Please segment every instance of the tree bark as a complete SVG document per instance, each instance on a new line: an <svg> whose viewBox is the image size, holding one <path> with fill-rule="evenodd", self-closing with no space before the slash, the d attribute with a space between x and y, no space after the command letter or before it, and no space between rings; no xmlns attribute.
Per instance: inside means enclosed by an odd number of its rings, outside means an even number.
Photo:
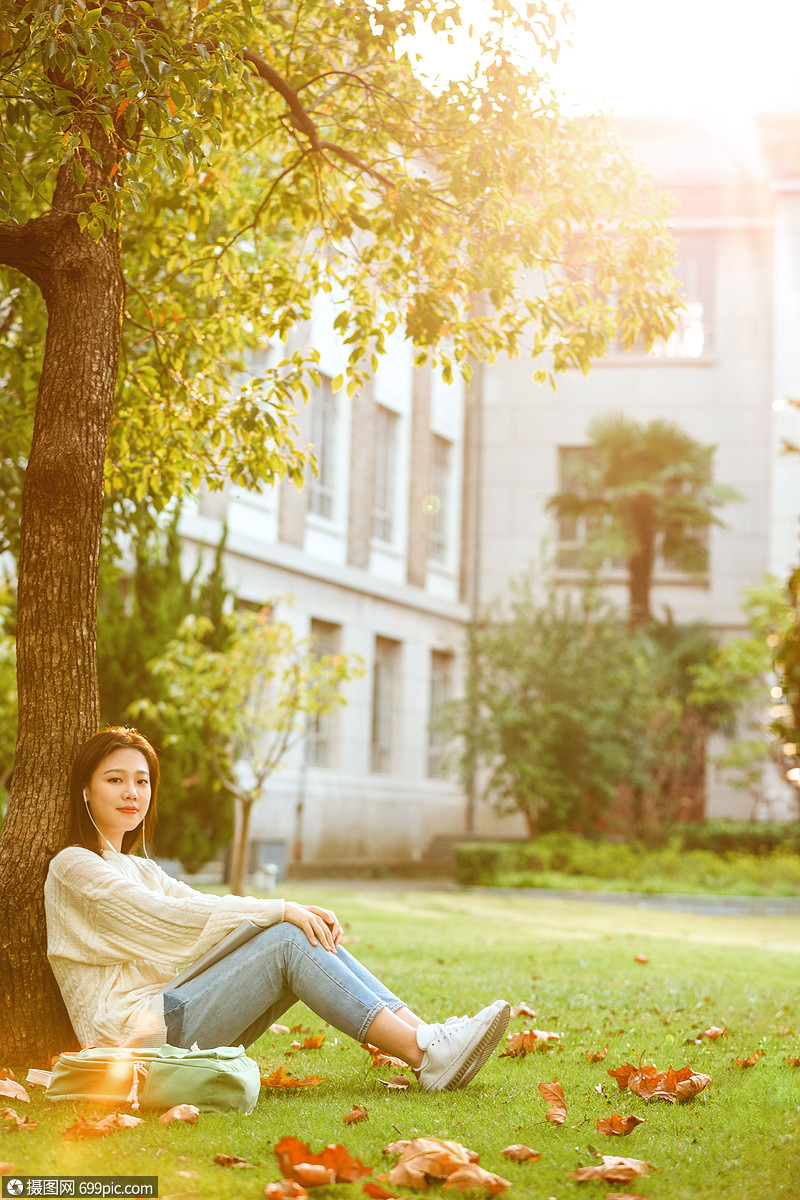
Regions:
<svg viewBox="0 0 800 1200"><path fill-rule="evenodd" d="M641 497L632 503L626 522L634 536L637 548L628 560L629 608L629 622L632 627L637 628L648 623L652 620L650 597L655 559L656 531L655 515L651 497Z"/></svg>
<svg viewBox="0 0 800 1200"><path fill-rule="evenodd" d="M103 511L104 463L117 377L124 289L118 234L107 230L97 243L79 228L75 218L53 212L25 226L25 246L20 256L21 239L0 226L0 260L20 269L39 285L48 309L48 328L30 453L22 500L18 598L18 649L19 727L7 814L0 839L0 1008L4 1017L0 1034L0 1064L46 1065L50 1055L74 1044L75 1038L46 957L43 885L49 858L66 844L69 825L68 785L70 766L78 747L99 725L96 649L97 576Z"/></svg>

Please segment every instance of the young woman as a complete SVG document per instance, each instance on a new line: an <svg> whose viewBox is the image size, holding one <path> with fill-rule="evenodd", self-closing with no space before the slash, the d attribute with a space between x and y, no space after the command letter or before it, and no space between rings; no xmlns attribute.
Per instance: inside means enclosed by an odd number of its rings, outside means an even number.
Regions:
<svg viewBox="0 0 800 1200"><path fill-rule="evenodd" d="M452 1017L443 1023L425 1023L341 946L342 929L333 911L277 899L205 895L170 877L145 854L155 827L159 763L150 742L135 730L119 727L99 731L81 748L71 772L72 827L69 845L51 860L45 887L49 958L79 1041L84 1045L193 1046L250 1045L298 999L323 1019L358 1041L370 1043L410 1064L425 1091L464 1087L487 1061L506 1029L511 1009L501 999L472 1017ZM183 984L174 978L177 967L192 964L247 918L264 929L245 943ZM145 858L132 853L142 841Z"/></svg>

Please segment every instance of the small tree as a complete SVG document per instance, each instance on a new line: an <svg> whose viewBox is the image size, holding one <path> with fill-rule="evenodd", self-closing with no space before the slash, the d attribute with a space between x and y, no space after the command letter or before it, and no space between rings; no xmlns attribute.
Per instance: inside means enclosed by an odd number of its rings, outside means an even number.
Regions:
<svg viewBox="0 0 800 1200"><path fill-rule="evenodd" d="M134 569L127 575L113 557L117 546L109 546L101 567L98 613L98 669L102 723L119 724L129 719L129 705L146 696L154 705L166 699L165 680L152 674L147 664L162 655L188 615L205 616L211 624L204 643L211 649L222 649L228 634L221 620L226 597L222 566L225 537L219 542L212 571L202 581L198 579L199 567L186 579L182 567L182 548L177 529L177 510L167 529L160 528L148 512L138 518L132 542ZM164 715L151 718L147 733L157 746L172 745L162 764L157 847L162 855L179 858L187 869L196 869L215 855L230 834L231 798L218 783L205 754L207 732Z"/></svg>
<svg viewBox="0 0 800 1200"><path fill-rule="evenodd" d="M707 530L712 526L725 527L714 510L741 497L735 489L713 482L713 446L699 443L675 423L659 418L645 424L620 413L596 417L588 426L588 453L574 464L568 487L551 498L548 505L561 518L587 518L586 567L596 569L606 557L625 557L628 580L631 625L640 626L652 620L650 600L655 563L659 554L668 565L687 574L703 574L708 568Z"/></svg>
<svg viewBox="0 0 800 1200"><path fill-rule="evenodd" d="M210 649L204 641L210 630L210 621L192 616L183 623L179 635L149 669L165 683L166 700L159 704L141 700L132 711L179 721L183 727L208 731L207 753L218 783L234 797L235 825L231 871L231 889L240 894L244 882L252 805L259 799L270 776L284 764L288 752L305 735L306 717L323 714L346 702L340 685L361 672L357 660L342 655L320 656L314 653L311 638L298 639L289 623L275 620L271 605L257 611L238 611L222 618L228 637L224 649Z"/></svg>
<svg viewBox="0 0 800 1200"><path fill-rule="evenodd" d="M661 747L678 715L671 700L659 698L653 666L641 640L633 636L616 614L585 593L580 602L552 593L543 604L536 604L529 579L513 586L508 617L497 604L474 629L474 669L465 699L451 708L452 730L462 737L463 752L460 764L465 773L476 767L487 770L486 791L500 811L523 813L530 835L570 826L592 834L607 827L610 811L618 806L621 788L651 785ZM671 722L654 737L656 713L669 714Z"/></svg>

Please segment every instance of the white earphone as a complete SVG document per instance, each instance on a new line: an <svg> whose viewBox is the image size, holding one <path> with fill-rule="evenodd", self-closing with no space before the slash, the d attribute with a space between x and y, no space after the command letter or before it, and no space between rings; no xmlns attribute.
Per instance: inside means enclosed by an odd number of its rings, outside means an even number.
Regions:
<svg viewBox="0 0 800 1200"><path fill-rule="evenodd" d="M92 823L100 836L106 844L114 853L119 853L116 849L105 836L96 824L92 815L85 787L82 793L89 817ZM149 859L145 843L145 835L144 818L142 824L142 850L145 858Z"/></svg>

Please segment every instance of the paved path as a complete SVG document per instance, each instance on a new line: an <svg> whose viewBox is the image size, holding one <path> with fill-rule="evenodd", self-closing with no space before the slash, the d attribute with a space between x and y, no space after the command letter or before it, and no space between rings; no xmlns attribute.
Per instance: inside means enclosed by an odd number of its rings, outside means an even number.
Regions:
<svg viewBox="0 0 800 1200"><path fill-rule="evenodd" d="M495 895L527 896L539 899L559 899L667 911L686 912L716 916L769 915L800 915L800 897L766 897L590 891L540 888L463 887L448 878L436 879L396 878L375 879L316 879L303 882L324 883L327 889L344 888L348 890L437 891L483 893Z"/></svg>

